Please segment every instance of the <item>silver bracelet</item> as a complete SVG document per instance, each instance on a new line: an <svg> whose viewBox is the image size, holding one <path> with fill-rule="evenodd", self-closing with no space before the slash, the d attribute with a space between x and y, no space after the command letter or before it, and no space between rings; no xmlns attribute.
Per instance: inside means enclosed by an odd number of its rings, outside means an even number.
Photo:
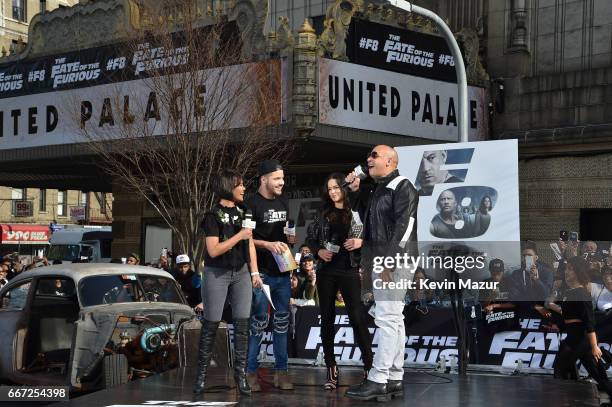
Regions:
<svg viewBox="0 0 612 407"><path fill-rule="evenodd" d="M249 274L252 276L250 277L252 277L256 276L260 274L259 272L253 272Z"/></svg>

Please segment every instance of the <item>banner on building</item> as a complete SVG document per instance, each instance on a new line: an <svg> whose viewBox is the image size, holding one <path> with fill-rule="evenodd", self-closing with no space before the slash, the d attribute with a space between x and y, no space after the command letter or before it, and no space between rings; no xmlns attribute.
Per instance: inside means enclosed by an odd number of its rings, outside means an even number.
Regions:
<svg viewBox="0 0 612 407"><path fill-rule="evenodd" d="M451 82L456 82L456 75L454 59L446 42L443 37L408 30L356 18L352 18L347 41L347 55L350 62L358 64L426 78Z"/></svg>
<svg viewBox="0 0 612 407"><path fill-rule="evenodd" d="M253 124L252 103L263 95L269 98L271 106L266 119L271 124L280 124L282 105L286 99L283 94L281 60L269 60L261 62L214 68L193 72L188 79L182 79L180 74L154 79L141 79L20 96L3 99L0 105L0 149L21 148L89 142L93 138L102 140L149 135L164 135L177 130L170 124L170 114L184 114L184 120L200 121L196 124L184 126L192 131L210 131L243 128ZM171 104L167 96L172 83L177 83L175 109ZM183 98L188 106L184 113L180 111ZM183 82L194 85L187 89L179 88ZM244 78L248 78L254 85L245 85Z"/></svg>
<svg viewBox="0 0 612 407"><path fill-rule="evenodd" d="M0 99L22 95L57 91L146 78L153 72L163 72L168 68L172 68L172 73L195 68L190 63L191 50L187 47L183 32L173 33L170 42L154 38L140 41L123 42L57 54L0 65ZM239 44L235 39L240 36L235 22L227 22L220 30L220 42ZM203 27L194 31L194 36L205 38L210 31L210 27Z"/></svg>
<svg viewBox="0 0 612 407"><path fill-rule="evenodd" d="M85 220L86 218L86 207L84 206L73 206L75 207L70 207L70 218L74 220Z"/></svg>
<svg viewBox="0 0 612 407"><path fill-rule="evenodd" d="M29 217L33 216L33 205L31 201L21 200L15 200L14 202L13 200L14 210L14 216L17 217Z"/></svg>
<svg viewBox="0 0 612 407"><path fill-rule="evenodd" d="M3 224L0 225L2 232L2 244L43 244L48 242L49 238L49 228L44 225L14 224Z"/></svg>
<svg viewBox="0 0 612 407"><path fill-rule="evenodd" d="M456 141L458 137L458 89L456 84L442 81L393 72L335 60L319 58L319 121L324 124L396 134L427 139L446 141ZM487 94L484 88L468 87L469 140L483 140L488 132L488 112Z"/></svg>

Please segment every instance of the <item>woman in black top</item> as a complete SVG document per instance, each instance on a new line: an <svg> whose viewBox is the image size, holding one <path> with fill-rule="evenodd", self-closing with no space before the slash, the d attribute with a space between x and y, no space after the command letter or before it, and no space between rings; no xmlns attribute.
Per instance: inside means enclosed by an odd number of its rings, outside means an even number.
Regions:
<svg viewBox="0 0 612 407"><path fill-rule="evenodd" d="M334 323L336 314L335 301L338 289L344 299L347 313L360 349L366 373L371 368L373 356L370 346L370 338L365 319L365 313L360 299L361 293L361 283L359 273L359 254L362 243L361 234L363 226L357 212L352 212L350 208L347 193L341 186L345 178L343 174L335 173L327 177L323 186L322 197L323 205L322 210L308 229L307 244L321 260L316 279L321 317L321 336L327 372L327 380L323 388L331 390L339 387L339 377L334 352Z"/></svg>
<svg viewBox="0 0 612 407"><path fill-rule="evenodd" d="M566 379L576 379L576 361L579 359L591 377L612 397L612 384L608 379L602 359L602 352L598 345L595 327L594 312L590 292L587 288L591 285L587 272L587 265L582 257L573 257L568 260L565 269L565 279L567 286L563 299L557 306L551 305L552 310L561 314L566 337L561 343L554 366L555 377Z"/></svg>
<svg viewBox="0 0 612 407"><path fill-rule="evenodd" d="M253 286L260 287L262 283L258 271L254 244L251 229L241 227L246 215L241 207L245 189L242 178L237 172L225 170L219 173L212 181L212 190L219 199L211 212L206 214L202 226L205 236L205 264L202 287L202 299L204 307L204 318L201 330L199 349L198 372L193 392L200 395L204 390L207 370L212 354L217 329L222 316L224 305L229 294L232 311L232 321L234 328L234 376L241 394L250 395L251 391L247 382L245 370L247 357L249 321Z"/></svg>

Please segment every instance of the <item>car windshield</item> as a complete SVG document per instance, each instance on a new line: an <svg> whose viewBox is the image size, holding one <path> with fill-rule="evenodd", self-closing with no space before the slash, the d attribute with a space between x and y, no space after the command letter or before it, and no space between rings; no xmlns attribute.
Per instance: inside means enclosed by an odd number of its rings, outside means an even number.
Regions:
<svg viewBox="0 0 612 407"><path fill-rule="evenodd" d="M124 274L126 275L100 275L88 277L81 280L79 284L79 289L82 306L89 306L105 304L139 302L166 302L183 304L184 303L175 282L170 278L148 275Z"/></svg>
<svg viewBox="0 0 612 407"><path fill-rule="evenodd" d="M53 260L72 261L79 258L80 254L80 245L51 245L48 250L47 259L49 260Z"/></svg>

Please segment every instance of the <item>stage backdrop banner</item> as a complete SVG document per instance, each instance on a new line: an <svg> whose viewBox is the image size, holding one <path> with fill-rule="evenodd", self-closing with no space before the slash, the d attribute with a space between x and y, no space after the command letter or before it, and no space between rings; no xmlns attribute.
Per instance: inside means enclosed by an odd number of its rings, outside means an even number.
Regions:
<svg viewBox="0 0 612 407"><path fill-rule="evenodd" d="M548 331L544 325L548 324L533 310L519 318L519 324L513 331L489 331L481 315L468 325L470 332L475 333L478 340L469 337L470 363L475 364L499 366L510 369L516 368L518 359L522 361L523 367L543 372L552 367L561 341L566 335ZM405 359L406 364L433 365L442 357L450 362L458 352L458 340L453 322L451 309L428 307L427 314L415 316L405 308L406 326ZM295 311L295 324L290 328L289 357L315 360L322 347L320 336L320 312L318 307L301 307ZM343 362L360 363L361 355L345 310L341 306L337 311L335 329L334 352L338 361ZM602 322L596 326L600 346L610 350L612 343L612 327ZM267 356L273 359L272 328L270 323L261 346ZM367 320L372 341L372 349L376 353L378 340L377 329L372 319L368 315Z"/></svg>
<svg viewBox="0 0 612 407"><path fill-rule="evenodd" d="M415 76L334 60L319 58L319 122L324 124L382 132L442 141L456 141L458 137L457 121L458 119L457 84ZM488 131L488 101L485 89L476 87L468 87L469 140L483 140Z"/></svg>

